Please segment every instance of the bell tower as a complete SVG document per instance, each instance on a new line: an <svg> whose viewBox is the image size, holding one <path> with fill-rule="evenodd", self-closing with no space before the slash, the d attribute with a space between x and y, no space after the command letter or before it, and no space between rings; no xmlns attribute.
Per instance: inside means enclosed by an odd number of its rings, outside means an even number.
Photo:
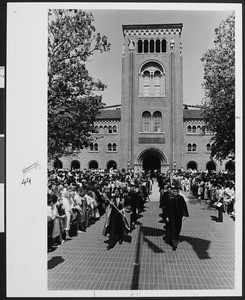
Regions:
<svg viewBox="0 0 245 300"><path fill-rule="evenodd" d="M121 113L121 139L122 159L121 166L124 168L130 167L140 171L144 168L151 168L151 160L153 169L161 169L161 173L170 169L183 167L183 83L182 60L182 45L181 40L182 24L149 24L147 25L122 25L124 41L122 60L122 83L121 100L122 104Z"/></svg>

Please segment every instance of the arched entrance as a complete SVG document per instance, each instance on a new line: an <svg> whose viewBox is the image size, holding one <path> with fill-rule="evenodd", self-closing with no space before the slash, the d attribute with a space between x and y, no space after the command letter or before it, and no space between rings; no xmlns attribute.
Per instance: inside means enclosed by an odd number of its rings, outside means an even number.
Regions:
<svg viewBox="0 0 245 300"><path fill-rule="evenodd" d="M157 155L153 154L149 154L148 156L147 154L143 160L143 168L146 173L149 171L153 174L153 171L156 170L161 170L161 163L160 159Z"/></svg>
<svg viewBox="0 0 245 300"><path fill-rule="evenodd" d="M196 170L197 170L197 163L194 161L190 161L189 163L188 161L187 168L187 169Z"/></svg>
<svg viewBox="0 0 245 300"><path fill-rule="evenodd" d="M75 169L80 169L80 162L76 160L74 160L73 162L72 160L71 166L71 170L75 170L73 169L77 170Z"/></svg>
<svg viewBox="0 0 245 300"><path fill-rule="evenodd" d="M138 171L140 171L145 170L143 171L148 172L150 171L152 175L154 170L157 170L164 174L169 168L166 157L162 151L156 148L149 148L144 150L138 155L138 156L136 160L135 167Z"/></svg>
<svg viewBox="0 0 245 300"><path fill-rule="evenodd" d="M235 165L233 161L228 161L225 166L225 170L228 171L235 171Z"/></svg>
<svg viewBox="0 0 245 300"><path fill-rule="evenodd" d="M212 171L216 171L216 164L213 162L211 161L206 164L206 168L209 172Z"/></svg>
<svg viewBox="0 0 245 300"><path fill-rule="evenodd" d="M62 162L58 159L54 161L53 165L54 169L62 169L63 167L63 166Z"/></svg>
<svg viewBox="0 0 245 300"><path fill-rule="evenodd" d="M117 163L114 161L112 160L107 163L107 168L108 170L112 168L115 169L117 169Z"/></svg>
<svg viewBox="0 0 245 300"><path fill-rule="evenodd" d="M91 161L89 164L89 169L98 169L98 162L96 161Z"/></svg>

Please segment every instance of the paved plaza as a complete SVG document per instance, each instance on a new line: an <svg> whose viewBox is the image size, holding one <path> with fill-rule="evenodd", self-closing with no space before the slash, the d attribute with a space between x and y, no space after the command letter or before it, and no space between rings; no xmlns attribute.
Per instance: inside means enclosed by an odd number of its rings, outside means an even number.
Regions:
<svg viewBox="0 0 245 300"><path fill-rule="evenodd" d="M190 217L184 220L181 235L181 242L175 252L163 239L164 231L164 224L160 216L158 187L155 181L150 197L151 201L146 203L145 208L138 220L138 225L121 245L117 243L115 247L110 250L106 250L108 238L101 235L105 220L104 215L96 223L87 228L86 232L81 233L48 254L48 290L190 290L235 289L235 223L228 215L224 215L223 223L216 222L217 211L209 208L205 202L189 196L185 193L181 192L187 201Z"/></svg>

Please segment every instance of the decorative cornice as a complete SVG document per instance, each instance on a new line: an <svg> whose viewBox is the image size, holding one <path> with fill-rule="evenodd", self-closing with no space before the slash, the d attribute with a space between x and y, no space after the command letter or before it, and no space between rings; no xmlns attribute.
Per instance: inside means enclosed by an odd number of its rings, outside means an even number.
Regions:
<svg viewBox="0 0 245 300"><path fill-rule="evenodd" d="M102 125L111 124L109 125L113 124L117 125L118 124L122 121L121 120L113 119L106 119L102 120L97 120L93 123L98 126L98 125Z"/></svg>
<svg viewBox="0 0 245 300"><path fill-rule="evenodd" d="M177 34L181 34L183 24L181 23L177 23L179 24L156 24L136 25L122 25L124 37L126 35L160 35Z"/></svg>
<svg viewBox="0 0 245 300"><path fill-rule="evenodd" d="M201 125L205 124L205 121L204 120L196 119L184 119L184 123L187 124L201 124Z"/></svg>

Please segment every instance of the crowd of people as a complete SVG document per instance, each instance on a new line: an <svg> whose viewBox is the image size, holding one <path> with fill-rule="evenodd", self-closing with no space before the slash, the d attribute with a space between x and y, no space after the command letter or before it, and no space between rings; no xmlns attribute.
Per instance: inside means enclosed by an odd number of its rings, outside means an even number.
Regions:
<svg viewBox="0 0 245 300"><path fill-rule="evenodd" d="M201 200L208 202L211 207L217 208L218 212L218 222L223 222L223 213L232 215L230 216L235 219L235 172L233 171L213 172L215 171L205 172L200 172L191 170L187 171L176 170L172 172L171 177L171 184L176 184L182 190L188 193ZM159 174L158 179L161 190L167 182L170 186L169 180L167 176L163 174Z"/></svg>
<svg viewBox="0 0 245 300"><path fill-rule="evenodd" d="M157 171L136 173L132 170L117 170L113 169L107 170L58 170L56 169L48 171L48 191L47 195L48 207L48 251L54 249L59 245L70 239L74 236L85 231L88 226L90 226L103 215L105 215L105 224L102 233L105 236L109 235L108 245L108 249L113 248L117 242L122 243L125 235L129 234L135 227L139 214L143 211L145 202L150 201L149 196L151 192L153 183L152 177L156 178L159 186L160 204L166 225L166 239L170 239L170 243L175 251L179 241L179 235L183 218L188 217L188 210L184 198L179 195L179 189L192 195L199 199L208 201L210 205L217 208L218 212L218 221L223 222L223 213L230 213L235 219L235 176L234 172L204 172L175 170L164 174ZM178 212L173 214L174 210Z"/></svg>
<svg viewBox="0 0 245 300"><path fill-rule="evenodd" d="M149 174L136 174L132 171L118 170L111 169L109 170L77 170L73 171L65 170L48 170L48 177L48 249L49 251L68 240L72 239L73 236L83 232L104 214L106 217L105 227L102 232L105 236L109 233L108 249L114 247L117 242L122 243L123 239L123 235L129 233L134 227L137 220L138 216L144 207L144 203L149 200L149 194L152 187L152 181Z"/></svg>

